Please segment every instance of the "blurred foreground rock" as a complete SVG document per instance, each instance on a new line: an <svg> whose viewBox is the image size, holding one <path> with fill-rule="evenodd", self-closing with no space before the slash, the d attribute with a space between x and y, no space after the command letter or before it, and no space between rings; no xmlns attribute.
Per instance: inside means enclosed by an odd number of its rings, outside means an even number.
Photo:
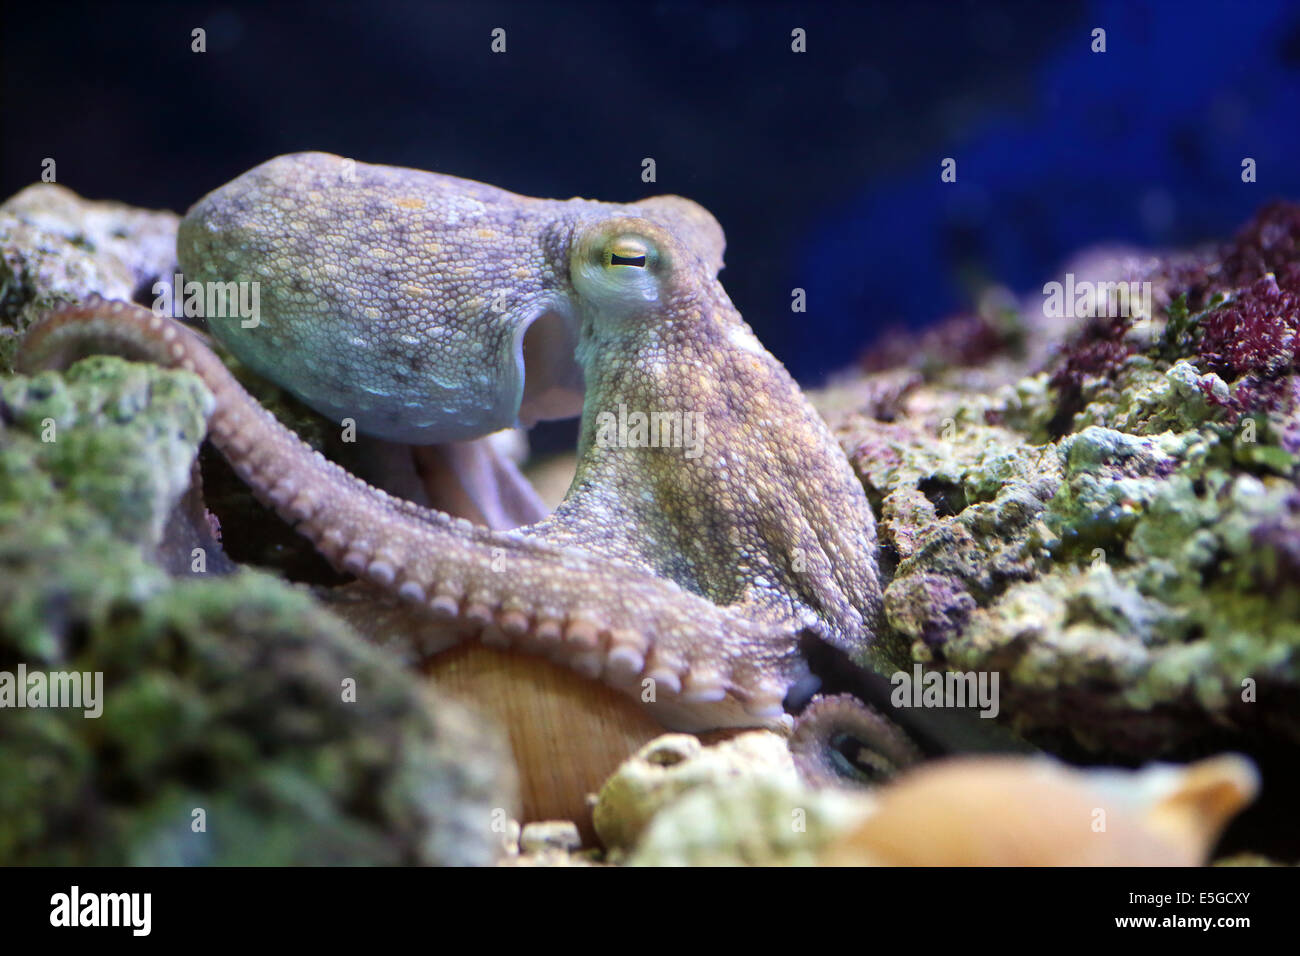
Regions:
<svg viewBox="0 0 1300 956"><path fill-rule="evenodd" d="M384 653L368 646L302 591L260 572L230 570L199 500L184 501L211 397L193 376L96 356L60 373L8 378L0 392L0 672L102 674L102 697L74 709L7 705L0 713L0 864L484 864L501 853L500 829L515 810L513 770L503 740L460 707L438 700Z"/></svg>

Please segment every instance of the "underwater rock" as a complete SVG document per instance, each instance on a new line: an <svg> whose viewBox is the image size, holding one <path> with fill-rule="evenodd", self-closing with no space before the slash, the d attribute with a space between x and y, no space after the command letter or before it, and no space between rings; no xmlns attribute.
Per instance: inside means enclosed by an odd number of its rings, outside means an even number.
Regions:
<svg viewBox="0 0 1300 956"><path fill-rule="evenodd" d="M938 670L999 672L1002 719L1042 745L1069 740L1091 751L1151 755L1214 741L1244 747L1266 736L1300 742L1300 371L1296 358L1300 310L1300 205L1274 204L1218 251L1165 255L1082 255L1071 268L1096 280L1150 282L1151 313L1071 320L1044 314L1044 296L1025 296L1017 323L1000 314L928 334L947 362L917 362L901 391L895 371L842 380L818 402L859 472L878 515L887 620L872 664L887 673L919 662ZM989 328L1021 329L1019 336L990 337ZM974 355L962 358L963 335L973 342ZM862 398L889 392L887 404Z"/></svg>
<svg viewBox="0 0 1300 956"><path fill-rule="evenodd" d="M0 380L0 458L4 463L4 480L0 487L0 517L21 522L43 514L50 526L67 523L101 522L107 534L152 551L161 544L170 513L190 485L192 466L214 403L210 394L194 375L165 371L111 357L95 356L79 362L64 374L52 371Z"/></svg>
<svg viewBox="0 0 1300 956"><path fill-rule="evenodd" d="M815 864L833 843L868 818L876 804L871 795L834 788L811 790L794 783L760 777L693 789L665 807L650 821L626 863L635 866L803 866Z"/></svg>
<svg viewBox="0 0 1300 956"><path fill-rule="evenodd" d="M175 271L178 216L172 212L143 210L115 202L86 200L60 185L40 183L29 186L0 204L0 373L12 372L12 360L20 335L43 313L62 303L82 301L94 292L111 299L153 302L153 283L170 279Z"/></svg>
<svg viewBox="0 0 1300 956"><path fill-rule="evenodd" d="M570 821L552 820L534 822L521 827L515 822L515 838L507 848L507 855L497 865L516 867L582 867L603 865L599 858L599 852L594 849L581 849L583 839L576 825Z"/></svg>
<svg viewBox="0 0 1300 956"><path fill-rule="evenodd" d="M549 851L570 852L579 849L582 842L575 824L570 821L540 821L522 826L519 842L520 851L527 854L535 854Z"/></svg>
<svg viewBox="0 0 1300 956"><path fill-rule="evenodd" d="M708 746L690 734L666 734L653 739L620 765L600 790L593 813L595 828L603 844L610 849L627 849L635 845L645 827L660 810L697 788L714 788L743 779L758 778L789 789L799 783L793 760L785 738L770 731L761 730L743 733Z"/></svg>
<svg viewBox="0 0 1300 956"><path fill-rule="evenodd" d="M383 653L366 645L300 590L247 569L225 576L189 568L175 578L150 558L165 539L168 519L187 486L211 397L192 375L98 357L78 362L66 372L5 380L0 402L0 672L14 675L69 673L87 674L82 708L7 705L0 720L0 862L7 864L152 864L489 863L502 851L499 829L515 811L513 769L503 740L463 709L438 699Z"/></svg>
<svg viewBox="0 0 1300 956"><path fill-rule="evenodd" d="M1222 829L1258 793L1258 774L1250 760L1230 754L1183 766L1153 764L1136 771L1107 769L1076 770L1047 757L970 757L939 760L910 769L896 779L869 792L831 788L815 790L762 776L703 784L663 807L645 828L627 862L631 865L940 866L1058 865L1191 866L1204 865Z"/></svg>
<svg viewBox="0 0 1300 956"><path fill-rule="evenodd" d="M155 282L170 284L176 270L176 236L180 217L171 212L144 210L116 202L87 200L60 185L40 183L27 187L0 204L0 375L13 372L13 357L22 334L43 313L63 303L81 301L92 295L153 304ZM267 511L215 452L203 452L206 503L230 526L238 560L288 572L293 579L335 584L342 580L284 524ZM262 380L244 376L244 382L264 404L314 446L337 452L336 428ZM240 375L239 364L228 359L228 364ZM256 529L256 534L242 534L245 529Z"/></svg>

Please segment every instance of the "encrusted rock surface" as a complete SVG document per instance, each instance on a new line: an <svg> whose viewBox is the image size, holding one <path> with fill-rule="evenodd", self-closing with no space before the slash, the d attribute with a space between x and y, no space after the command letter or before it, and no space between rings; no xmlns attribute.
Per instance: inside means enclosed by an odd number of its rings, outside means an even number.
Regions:
<svg viewBox="0 0 1300 956"><path fill-rule="evenodd" d="M741 779L759 778L788 787L795 787L800 781L784 737L769 731L759 730L744 733L709 747L690 734L666 734L649 742L621 765L600 790L593 812L595 828L603 844L609 849L627 849L635 845L646 825L659 811L693 789L723 786Z"/></svg>
<svg viewBox="0 0 1300 956"><path fill-rule="evenodd" d="M925 339L940 356L910 368L857 375L822 396L821 403L876 505L887 583L886 624L875 665L888 670L920 661L933 668L1000 672L1002 719L1042 743L1067 740L1090 751L1153 756L1212 738L1245 747L1261 736L1300 741L1300 381L1296 358L1300 310L1300 206L1276 203L1221 249L1167 257L1095 254L1078 260L1075 279L1151 282L1152 315L1071 320L1043 316L1043 295L1031 295L1009 309L1007 297L992 299L986 315L956 320ZM885 364L878 353L863 360L867 369ZM887 354L907 354L896 342Z"/></svg>
<svg viewBox="0 0 1300 956"><path fill-rule="evenodd" d="M9 373L20 334L46 311L62 303L80 301L95 292L106 298L151 303L154 282L170 279L176 268L175 237L180 218L172 212L143 210L115 202L86 200L61 185L40 183L28 187L0 204L0 372Z"/></svg>
<svg viewBox="0 0 1300 956"><path fill-rule="evenodd" d="M831 845L868 817L875 805L871 795L835 789L815 790L760 777L696 788L661 809L650 822L626 863L635 866L813 866Z"/></svg>
<svg viewBox="0 0 1300 956"><path fill-rule="evenodd" d="M256 571L218 574L223 558L211 528L182 503L212 397L192 375L95 356L58 373L11 377L0 387L0 671L102 673L101 716L86 717L86 708L17 708L12 701L0 714L0 862L11 864L148 864L489 863L502 849L493 821L507 819L515 801L513 771L503 740L463 709L437 699L386 655L364 643L302 591ZM161 559L183 539L179 561ZM189 535L176 536L173 526L190 520ZM201 561L190 545L205 542Z"/></svg>

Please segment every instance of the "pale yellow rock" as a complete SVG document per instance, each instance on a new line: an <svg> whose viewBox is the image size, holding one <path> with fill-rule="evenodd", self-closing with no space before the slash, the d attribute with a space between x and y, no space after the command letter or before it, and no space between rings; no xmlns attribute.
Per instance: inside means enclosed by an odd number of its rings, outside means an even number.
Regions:
<svg viewBox="0 0 1300 956"><path fill-rule="evenodd" d="M736 780L718 787L704 786L691 791L661 811L648 826L627 864L639 866L807 866L816 864L832 842L868 818L875 809L875 797L865 791L851 791L835 788L812 790L797 784L752 778Z"/></svg>
<svg viewBox="0 0 1300 956"><path fill-rule="evenodd" d="M524 825L519 841L519 848L522 853L538 853L549 850L575 851L583 845L576 824L571 821L540 821Z"/></svg>
<svg viewBox="0 0 1300 956"><path fill-rule="evenodd" d="M667 733L649 742L621 765L600 790L593 814L596 831L607 849L626 849L632 847L649 821L666 806L698 787L719 787L738 780L761 780L795 787L799 781L785 738L775 732L761 730L743 733L716 744L704 745L695 735Z"/></svg>

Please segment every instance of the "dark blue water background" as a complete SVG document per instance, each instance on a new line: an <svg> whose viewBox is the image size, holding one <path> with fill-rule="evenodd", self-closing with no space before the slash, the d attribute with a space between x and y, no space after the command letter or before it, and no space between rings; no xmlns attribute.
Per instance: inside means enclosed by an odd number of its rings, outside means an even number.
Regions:
<svg viewBox="0 0 1300 956"><path fill-rule="evenodd" d="M201 194L274 154L311 148L473 177L533 195L631 199L663 191L687 194L714 210L730 237L724 282L749 322L798 377L813 384L847 363L888 323L921 326L965 306L992 280L1033 289L1072 251L1099 240L1176 245L1226 235L1268 197L1300 198L1300 4L1279 0L836 4L603 2L218 4L29 3L7 7L0 33L0 193L9 194L37 177L43 157L56 158L60 181L84 194L182 210ZM190 52L190 29L207 29L208 53ZM488 50L494 26L507 29L507 54ZM808 312L790 313L793 287L807 289ZM1242 158L1257 159L1258 183L1241 183ZM806 29L808 53L792 54L790 30ZM957 159L957 183L940 182L942 158ZM657 162L658 183L641 183L641 159ZM1089 51L1095 27L1107 30L1107 53Z"/></svg>

